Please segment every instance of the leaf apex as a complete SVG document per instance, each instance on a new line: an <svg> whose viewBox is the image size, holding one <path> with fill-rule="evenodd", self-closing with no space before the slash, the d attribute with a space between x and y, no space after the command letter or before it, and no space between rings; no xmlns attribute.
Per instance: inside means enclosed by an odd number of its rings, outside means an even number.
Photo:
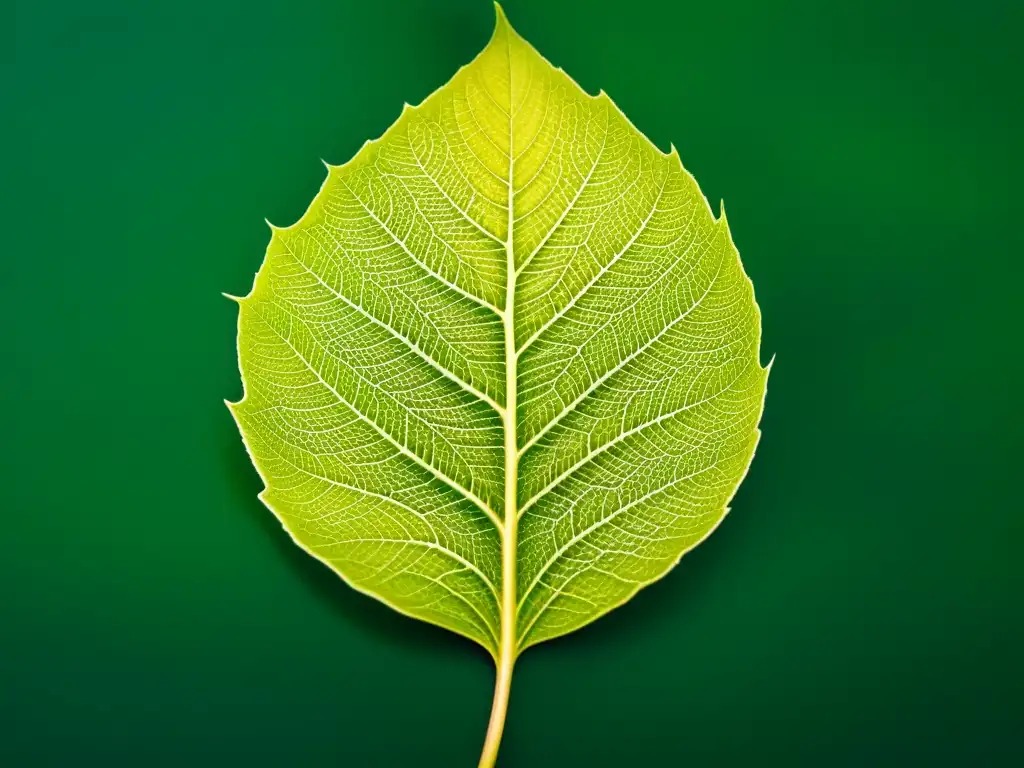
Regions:
<svg viewBox="0 0 1024 768"><path fill-rule="evenodd" d="M492 37L492 42L502 36L511 36L518 37L518 33L514 29L510 23L502 7L499 2L494 1L495 17L495 25Z"/></svg>
<svg viewBox="0 0 1024 768"><path fill-rule="evenodd" d="M495 0L494 6L496 17L496 27L505 26L510 26L508 22L507 17L500 3Z"/></svg>

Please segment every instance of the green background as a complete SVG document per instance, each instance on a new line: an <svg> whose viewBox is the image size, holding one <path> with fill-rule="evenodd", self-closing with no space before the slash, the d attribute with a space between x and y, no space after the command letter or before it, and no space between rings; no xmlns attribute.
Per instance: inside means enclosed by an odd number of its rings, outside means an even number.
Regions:
<svg viewBox="0 0 1024 768"><path fill-rule="evenodd" d="M592 93L603 87L660 148L673 142L712 202L722 198L764 315L763 359L776 355L758 456L725 525L667 578L585 631L527 652L517 669L502 766L867 766L1024 764L1024 597L1021 364L1024 11L1013 2L645 2L509 0L505 9L519 31ZM0 264L3 521L0 556L0 765L472 766L482 740L493 685L490 660L466 641L404 618L358 594L296 548L255 497L260 487L222 400L240 395L234 348L236 307L219 292L246 293L270 235L262 218L288 225L305 209L325 175L319 158L341 163L470 59L488 38L494 15L488 2L182 1L17 4L3 10L2 211L5 234Z"/></svg>

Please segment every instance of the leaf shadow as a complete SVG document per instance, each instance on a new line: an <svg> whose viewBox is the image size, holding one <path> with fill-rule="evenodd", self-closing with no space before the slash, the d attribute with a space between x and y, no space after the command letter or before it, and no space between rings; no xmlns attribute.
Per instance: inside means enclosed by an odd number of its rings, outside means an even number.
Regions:
<svg viewBox="0 0 1024 768"><path fill-rule="evenodd" d="M260 529L293 576L322 604L347 624L367 633L374 641L398 646L403 650L427 651L453 656L466 654L468 645L489 662L490 656L479 646L440 627L402 615L383 603L350 587L339 575L296 545L275 515L256 497L264 486L251 463L233 425L225 427L220 453L237 505L247 524L253 524Z"/></svg>

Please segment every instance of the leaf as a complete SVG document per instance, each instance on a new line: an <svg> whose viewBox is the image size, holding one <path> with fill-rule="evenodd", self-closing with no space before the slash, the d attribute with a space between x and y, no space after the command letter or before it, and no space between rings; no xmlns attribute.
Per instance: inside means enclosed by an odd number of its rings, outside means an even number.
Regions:
<svg viewBox="0 0 1024 768"><path fill-rule="evenodd" d="M298 544L357 588L412 616L465 635L489 650L500 668L483 766L494 763L514 660L527 647L581 628L663 575L718 525L754 454L768 373L759 363L760 316L724 217L716 220L693 178L683 168L674 147L666 156L638 132L603 92L592 98L512 31L500 9L493 38L476 59L343 166L334 166L302 220L274 233L251 293L241 300L238 347L246 395L231 407L266 489L260 495Z"/></svg>

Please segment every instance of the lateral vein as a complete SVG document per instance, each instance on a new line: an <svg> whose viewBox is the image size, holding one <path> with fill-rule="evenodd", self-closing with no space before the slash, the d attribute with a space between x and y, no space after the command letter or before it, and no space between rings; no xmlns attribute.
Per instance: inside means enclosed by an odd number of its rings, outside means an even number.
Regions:
<svg viewBox="0 0 1024 768"><path fill-rule="evenodd" d="M264 322L314 375L320 383L336 397L338 401L346 406L362 421L370 426L389 442L402 454L432 474L439 480L460 493L487 515L500 531L502 527L502 521L489 505L473 492L431 465L396 439L338 392L286 337L265 319Z"/></svg>
<svg viewBox="0 0 1024 768"><path fill-rule="evenodd" d="M584 191L597 167L606 147L609 128L606 109L605 132L601 147L597 153L591 168L571 201L553 225L541 239L533 250L516 271L516 276L522 273L562 224L567 216L573 209Z"/></svg>
<svg viewBox="0 0 1024 768"><path fill-rule="evenodd" d="M656 213L671 171L666 167L666 175L653 204L651 211L641 223L638 229L619 252L612 257L607 264L600 268L587 284L563 307L556 312L529 337L519 349L517 354L521 355L527 348L549 328L575 306L577 302L585 296L593 285L615 265L629 250L644 231Z"/></svg>
<svg viewBox="0 0 1024 768"><path fill-rule="evenodd" d="M520 452L520 456L535 444L554 427L581 402L612 376L621 370L633 360L652 346L666 334L696 310L710 293L716 282L720 273L721 265L720 261L719 269L703 294L685 311L669 323L649 340L599 377L569 405L563 409L554 417L524 445Z"/></svg>
<svg viewBox="0 0 1024 768"><path fill-rule="evenodd" d="M357 303L352 301L329 284L317 273L302 261L286 244L285 248L297 263L337 298L398 340L443 376L457 385L465 391L491 406L500 416L505 409L490 396L439 364L415 342L403 335L386 323L377 318Z"/></svg>
<svg viewBox="0 0 1024 768"><path fill-rule="evenodd" d="M611 512L608 516L596 521L557 549L556 551L542 567L524 592L519 604L520 609L542 578L550 569L553 564L559 559L573 546L594 532L634 507L679 484L695 478L714 468L715 464L711 464L683 477L674 479ZM536 621L552 601L548 601L538 612L523 633L522 637L526 636Z"/></svg>
<svg viewBox="0 0 1024 768"><path fill-rule="evenodd" d="M446 286L457 293L502 317L504 313L501 309L482 298L448 280L431 268L414 254L404 241L395 234L355 193L344 180L340 179L342 185L346 188L353 198L363 209L408 256L427 273Z"/></svg>
<svg viewBox="0 0 1024 768"><path fill-rule="evenodd" d="M750 366L745 366L737 377L726 386L704 399L687 404L636 426L619 434L601 446L589 452L526 502L519 511L520 516L558 485L582 467L627 438L644 430L713 400L719 397L730 389L747 371Z"/></svg>

